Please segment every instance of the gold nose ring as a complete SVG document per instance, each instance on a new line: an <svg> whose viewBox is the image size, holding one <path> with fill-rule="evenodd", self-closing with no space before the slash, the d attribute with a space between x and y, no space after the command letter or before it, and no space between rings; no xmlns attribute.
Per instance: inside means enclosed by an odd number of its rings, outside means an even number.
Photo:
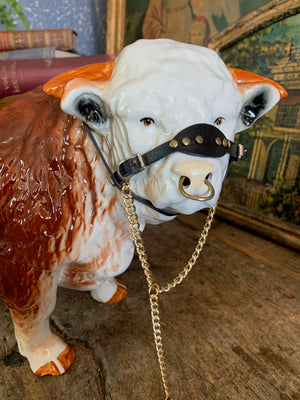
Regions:
<svg viewBox="0 0 300 400"><path fill-rule="evenodd" d="M200 201L204 201L209 200L213 198L215 194L215 191L213 186L206 178L204 181L205 185L206 184L210 191L210 194L207 196L193 196L189 194L184 190L184 186L183 183L186 178L185 176L182 176L179 181L179 189L181 194L186 197L190 199Z"/></svg>

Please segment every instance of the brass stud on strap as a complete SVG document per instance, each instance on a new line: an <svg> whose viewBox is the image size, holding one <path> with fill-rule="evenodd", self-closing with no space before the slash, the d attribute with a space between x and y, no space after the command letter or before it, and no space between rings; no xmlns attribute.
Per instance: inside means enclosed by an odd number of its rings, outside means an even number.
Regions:
<svg viewBox="0 0 300 400"><path fill-rule="evenodd" d="M222 141L220 137L217 137L215 140L216 144L219 146L223 145L222 144Z"/></svg>
<svg viewBox="0 0 300 400"><path fill-rule="evenodd" d="M223 147L227 147L227 140L225 137L222 142Z"/></svg>
<svg viewBox="0 0 300 400"><path fill-rule="evenodd" d="M181 141L183 145L187 146L190 145L191 141L188 137L184 137Z"/></svg>
<svg viewBox="0 0 300 400"><path fill-rule="evenodd" d="M204 141L203 137L201 135L197 135L195 138L195 140L198 144L202 144Z"/></svg>
<svg viewBox="0 0 300 400"><path fill-rule="evenodd" d="M175 148L177 148L178 144L177 140L173 139L175 140L171 140L173 141L169 142L169 146L174 149Z"/></svg>

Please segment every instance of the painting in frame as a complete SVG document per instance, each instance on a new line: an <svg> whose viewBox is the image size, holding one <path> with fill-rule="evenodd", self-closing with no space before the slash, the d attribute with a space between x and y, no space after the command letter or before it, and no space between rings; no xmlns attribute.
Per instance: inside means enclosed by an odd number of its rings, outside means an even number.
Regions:
<svg viewBox="0 0 300 400"><path fill-rule="evenodd" d="M288 96L262 118L251 128L238 134L236 139L246 145L249 155L247 161L240 165L233 165L225 182L219 203L219 211L224 217L258 233L297 249L300 248L300 89L300 1L287 0L279 2L272 0L240 19L237 23L227 27L210 41L209 47L219 52L226 65L254 72L279 82L288 91Z"/></svg>

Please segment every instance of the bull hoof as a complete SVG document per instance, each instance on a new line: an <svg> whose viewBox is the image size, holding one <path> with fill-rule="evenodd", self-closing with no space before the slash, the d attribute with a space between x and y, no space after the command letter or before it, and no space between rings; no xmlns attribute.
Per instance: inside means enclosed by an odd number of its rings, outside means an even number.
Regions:
<svg viewBox="0 0 300 400"><path fill-rule="evenodd" d="M118 302L122 300L126 297L127 293L127 289L125 285L121 280L117 279L116 278L117 284L118 282L117 288L114 294L107 303L113 303Z"/></svg>
<svg viewBox="0 0 300 400"><path fill-rule="evenodd" d="M106 281L98 288L90 292L93 299L99 302L106 303L113 303L118 302L122 300L126 297L127 293L127 289L123 282L119 279L111 278Z"/></svg>
<svg viewBox="0 0 300 400"><path fill-rule="evenodd" d="M59 355L56 359L49 362L38 369L35 373L35 374L39 376L52 375L56 376L57 375L62 375L72 364L74 360L75 354L73 348L69 345L68 345L63 352L59 354Z"/></svg>

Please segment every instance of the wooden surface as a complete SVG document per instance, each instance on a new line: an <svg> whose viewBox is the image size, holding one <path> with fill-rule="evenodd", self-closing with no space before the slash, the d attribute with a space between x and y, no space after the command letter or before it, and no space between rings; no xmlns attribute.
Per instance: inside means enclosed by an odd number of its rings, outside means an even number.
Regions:
<svg viewBox="0 0 300 400"><path fill-rule="evenodd" d="M216 221L197 265L181 286L160 297L162 325L167 365L173 399L210 400L300 400L300 266L299 255L293 250L288 249L220 221ZM57 306L51 320L52 328L74 347L76 354L75 363L65 375L58 377L38 377L32 374L26 360L18 354L8 311L0 303L0 400L29 400L165 400L153 342L152 331L145 281L138 259L134 259L132 265L122 278L129 290L127 298L118 304L98 304L86 293L59 288ZM154 275L159 282L166 282L182 268L192 252L203 223L203 216L199 214L191 217L181 217L172 222L147 228L144 235Z"/></svg>
<svg viewBox="0 0 300 400"><path fill-rule="evenodd" d="M243 229L245 229L261 237L270 239L277 243L294 249L295 250L300 251L300 231L299 226L272 216L265 214L260 211L254 210L244 206L224 200L219 200L216 214L218 218L235 225Z"/></svg>

